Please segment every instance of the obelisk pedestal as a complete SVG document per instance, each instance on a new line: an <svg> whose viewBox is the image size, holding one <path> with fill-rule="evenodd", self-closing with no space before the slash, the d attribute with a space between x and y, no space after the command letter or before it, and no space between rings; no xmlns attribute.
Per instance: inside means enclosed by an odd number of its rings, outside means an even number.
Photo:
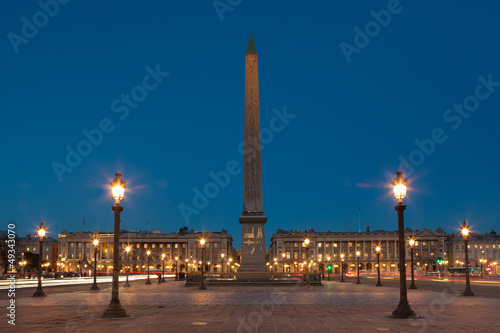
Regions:
<svg viewBox="0 0 500 333"><path fill-rule="evenodd" d="M251 34L246 53L245 74L245 114L244 137L244 179L243 212L240 217L239 221L242 227L242 238L241 265L238 272L269 272L266 264L265 255L265 224L267 220L263 212L261 159L260 128L259 93L257 53L252 35Z"/></svg>

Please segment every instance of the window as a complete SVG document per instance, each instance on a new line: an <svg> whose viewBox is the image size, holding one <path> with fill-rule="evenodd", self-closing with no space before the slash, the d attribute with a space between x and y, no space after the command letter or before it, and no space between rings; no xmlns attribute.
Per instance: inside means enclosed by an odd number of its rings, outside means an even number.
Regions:
<svg viewBox="0 0 500 333"><path fill-rule="evenodd" d="M426 246L426 242L424 240L422 243L423 246Z"/></svg>
<svg viewBox="0 0 500 333"><path fill-rule="evenodd" d="M154 249L155 248L155 244L152 244L152 248Z"/></svg>
<svg viewBox="0 0 500 333"><path fill-rule="evenodd" d="M185 249L186 247L186 243L182 243L182 248Z"/></svg>
<svg viewBox="0 0 500 333"><path fill-rule="evenodd" d="M319 242L318 244L318 248L321 248L322 246L322 242Z"/></svg>
<svg viewBox="0 0 500 333"><path fill-rule="evenodd" d="M336 243L333 244L335 248L336 247L339 245Z"/></svg>
<svg viewBox="0 0 500 333"><path fill-rule="evenodd" d="M475 246L473 247L477 249L477 245L473 245Z"/></svg>
<svg viewBox="0 0 500 333"><path fill-rule="evenodd" d="M496 247L496 245L492 245L493 249L497 248Z"/></svg>
<svg viewBox="0 0 500 333"><path fill-rule="evenodd" d="M418 241L415 241L415 246L418 246Z"/></svg>
<svg viewBox="0 0 500 333"><path fill-rule="evenodd" d="M214 247L213 245L214 248L218 248L218 243L214 243ZM183 246L184 248L184 243Z"/></svg>
<svg viewBox="0 0 500 333"><path fill-rule="evenodd" d="M136 248L139 249L140 245L138 244L136 244Z"/></svg>
<svg viewBox="0 0 500 333"><path fill-rule="evenodd" d="M163 248L163 244L160 244L159 247L162 248Z"/></svg>
<svg viewBox="0 0 500 333"><path fill-rule="evenodd" d="M486 245L486 248L489 249L489 245Z"/></svg>
<svg viewBox="0 0 500 333"><path fill-rule="evenodd" d="M286 252L286 259L290 259L291 257L290 252Z"/></svg>
<svg viewBox="0 0 500 333"><path fill-rule="evenodd" d="M471 245L468 245L468 249L472 248L471 247Z"/></svg>
<svg viewBox="0 0 500 333"><path fill-rule="evenodd" d="M35 252L36 251L36 247L33 247L33 251Z"/></svg>
<svg viewBox="0 0 500 333"><path fill-rule="evenodd" d="M170 248L171 246L171 244L167 244L167 248Z"/></svg>
<svg viewBox="0 0 500 333"><path fill-rule="evenodd" d="M296 252L294 252L294 259L297 260L298 258L298 253Z"/></svg>
<svg viewBox="0 0 500 333"><path fill-rule="evenodd" d="M349 242L349 247L352 247L352 242Z"/></svg>
<svg viewBox="0 0 500 333"><path fill-rule="evenodd" d="M147 244L144 244L144 249L148 248L147 247Z"/></svg>
<svg viewBox="0 0 500 333"><path fill-rule="evenodd" d="M329 248L330 247L330 243L326 243L326 247Z"/></svg>
<svg viewBox="0 0 500 333"><path fill-rule="evenodd" d="M175 249L179 248L178 247L178 244L177 243L174 245Z"/></svg>
<svg viewBox="0 0 500 333"><path fill-rule="evenodd" d="M30 251L30 248L28 246L26 250L29 251Z"/></svg>

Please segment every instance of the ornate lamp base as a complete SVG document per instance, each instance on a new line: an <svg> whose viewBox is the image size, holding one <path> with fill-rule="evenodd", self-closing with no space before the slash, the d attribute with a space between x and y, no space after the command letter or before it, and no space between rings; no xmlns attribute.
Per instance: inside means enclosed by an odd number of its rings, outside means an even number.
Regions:
<svg viewBox="0 0 500 333"><path fill-rule="evenodd" d="M126 312L121 306L122 305L118 302L116 303L110 302L107 309L105 310L101 316L101 318L118 318L127 317L129 316Z"/></svg>

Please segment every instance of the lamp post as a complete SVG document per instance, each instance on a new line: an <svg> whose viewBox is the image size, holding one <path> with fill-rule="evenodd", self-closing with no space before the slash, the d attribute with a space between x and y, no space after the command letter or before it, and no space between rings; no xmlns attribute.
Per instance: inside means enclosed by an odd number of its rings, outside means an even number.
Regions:
<svg viewBox="0 0 500 333"><path fill-rule="evenodd" d="M356 284L361 284L360 280L359 269L359 261L361 253L362 252L358 251L356 252L357 260L357 280Z"/></svg>
<svg viewBox="0 0 500 333"><path fill-rule="evenodd" d="M282 256L282 261L283 269L283 273L285 273L285 259L286 255L283 251Z"/></svg>
<svg viewBox="0 0 500 333"><path fill-rule="evenodd" d="M221 272L224 273L223 270L224 272L224 258L225 254L223 253L221 253Z"/></svg>
<svg viewBox="0 0 500 333"><path fill-rule="evenodd" d="M466 278L466 288L462 295L465 296L475 296L470 287L470 277L469 266L468 249L469 227L466 221L464 221L461 228L461 233L462 233L465 250L465 256Z"/></svg>
<svg viewBox="0 0 500 333"><path fill-rule="evenodd" d="M119 298L119 275L120 237L120 214L123 209L120 205L120 200L123 199L126 182L121 179L121 174L116 172L116 178L110 182L112 189L112 196L115 201L115 206L111 206L114 213L114 228L113 261L113 268L112 297L107 309L104 312L101 317L108 318L127 317L128 315L124 309L121 306Z"/></svg>
<svg viewBox="0 0 500 333"><path fill-rule="evenodd" d="M307 237L304 241L306 252L306 285L305 283L306 288L311 289L312 287L309 280L309 262L308 264L309 248L310 241Z"/></svg>
<svg viewBox="0 0 500 333"><path fill-rule="evenodd" d="M328 262L327 266L328 276L328 281L331 281L330 274L331 274L332 266L331 261L331 257L327 257Z"/></svg>
<svg viewBox="0 0 500 333"><path fill-rule="evenodd" d="M345 255L343 253L340 255L341 259L341 278L340 282L345 282L344 279L344 259Z"/></svg>
<svg viewBox="0 0 500 333"><path fill-rule="evenodd" d="M376 247L377 261L377 265L378 281L376 285L377 286L382 286L382 284L380 278L380 255L381 247L379 246Z"/></svg>
<svg viewBox="0 0 500 333"><path fill-rule="evenodd" d="M406 318L415 317L415 313L411 308L407 299L406 278L405 256L406 252L404 230L404 211L407 205L403 205L403 199L406 198L406 189L408 182L408 180L402 176L402 172L397 172L397 176L392 183L394 192L394 198L398 200L398 204L395 206L395 210L398 212L399 250L400 286L400 300L396 309L392 313L393 318Z"/></svg>
<svg viewBox="0 0 500 333"><path fill-rule="evenodd" d="M24 260L24 252L22 253L21 262L20 260L19 264L21 268L21 277L24 278L25 276L25 268L24 268L26 264L26 262Z"/></svg>
<svg viewBox="0 0 500 333"><path fill-rule="evenodd" d="M204 261L203 263L204 257L204 253L205 239L202 238L200 241L201 249L201 283L198 289L200 290L204 290L207 289L204 283Z"/></svg>
<svg viewBox="0 0 500 333"><path fill-rule="evenodd" d="M166 255L164 252L162 255L162 278L160 279L160 283L166 282L164 278L165 270L165 259Z"/></svg>
<svg viewBox="0 0 500 333"><path fill-rule="evenodd" d="M176 281L180 280L178 278L178 259L179 259L176 255L175 260L175 281Z"/></svg>
<svg viewBox="0 0 500 333"><path fill-rule="evenodd" d="M278 260L276 256L273 261L274 261L274 272L276 273L278 268L277 265L277 260Z"/></svg>
<svg viewBox="0 0 500 333"><path fill-rule="evenodd" d="M151 252L149 249L147 252L147 279L145 283L146 285L150 285L151 284L150 277L150 256Z"/></svg>
<svg viewBox="0 0 500 333"><path fill-rule="evenodd" d="M97 284L96 280L97 274L97 254L98 250L99 242L97 238L96 237L93 241L94 249L94 280L93 284L90 289L91 290L100 290L100 289Z"/></svg>
<svg viewBox="0 0 500 333"><path fill-rule="evenodd" d="M38 285L33 297L41 297L46 296L42 288L42 271L43 249L43 240L45 236L46 232L46 229L44 225L44 224L43 220L38 230L39 242L40 250L38 268Z"/></svg>
<svg viewBox="0 0 500 333"><path fill-rule="evenodd" d="M232 267L231 269L232 261L234 259L230 258L228 259L229 263L229 273L232 273Z"/></svg>
<svg viewBox="0 0 500 333"><path fill-rule="evenodd" d="M124 287L130 287L129 281L128 277L129 278L130 265L129 264L129 255L131 250L130 246L127 246L125 250L126 252L127 260L126 267L126 281L124 285Z"/></svg>
<svg viewBox="0 0 500 333"><path fill-rule="evenodd" d="M409 241L410 250L411 260L411 284L409 288L410 289L417 289L417 288L414 282L414 249L415 241L412 237Z"/></svg>

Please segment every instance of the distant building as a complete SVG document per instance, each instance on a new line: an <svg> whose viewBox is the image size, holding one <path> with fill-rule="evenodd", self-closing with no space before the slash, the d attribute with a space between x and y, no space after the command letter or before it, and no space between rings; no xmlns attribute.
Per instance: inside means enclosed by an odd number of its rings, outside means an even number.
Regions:
<svg viewBox="0 0 500 333"><path fill-rule="evenodd" d="M345 256L344 270L355 270L357 259L356 252L360 250L360 270L376 271L377 258L375 248L381 246L380 263L382 272L397 272L399 267L398 248L398 232L381 230L369 231L368 225L366 232L317 232L313 229L303 231L287 231L279 229L272 235L269 256L269 265L274 271L296 272L301 270L301 265L306 259L313 260L312 271L324 271L329 258L334 272L340 272L341 253ZM407 241L412 236L415 240L415 270L435 270L439 269L438 259L445 256L447 234L440 227L435 231L424 229L420 231L407 228L405 232ZM306 254L304 241L307 236L310 240L309 250ZM408 242L406 242L406 258L409 266L410 259Z"/></svg>
<svg viewBox="0 0 500 333"><path fill-rule="evenodd" d="M201 249L199 242L203 236L206 241L204 255L205 267L206 271L215 272L221 271L222 263L221 253L224 253L224 265L227 265L228 258L234 258L236 253L232 245L233 238L224 229L219 232L196 232L185 227L176 232L162 233L157 228L150 232L142 231L132 231L122 230L120 237L120 269L124 268L127 258L125 248L130 245L131 250L129 256L130 270L135 272L147 270L147 251L151 250L150 268L162 269L162 254L166 254L165 261L165 271L175 271L175 258L177 257L178 271L196 271L201 270ZM112 273L113 257L113 233L107 232L70 232L63 230L59 236L60 248L59 247L60 262L63 271L70 272L88 271L93 269L94 251L93 240L96 236L99 240L99 246L97 258L97 267L100 272Z"/></svg>
<svg viewBox="0 0 500 333"><path fill-rule="evenodd" d="M486 259L486 268L490 269L497 274L499 273L498 266L500 263L500 236L493 229L490 233L480 234L471 232L469 236L468 249L469 247L469 262L471 267L480 267L480 263L479 259ZM465 256L465 247L461 233L449 235L447 242L448 259L450 267L459 267L464 266Z"/></svg>
<svg viewBox="0 0 500 333"><path fill-rule="evenodd" d="M43 262L50 263L50 269L55 270L57 266L59 244L57 238L47 237L47 236L43 238L43 251L42 258ZM16 244L18 256L19 256L18 260L22 259L22 254L29 252L35 254L40 254L40 244L38 234L32 235L28 233L26 237L19 237Z"/></svg>

